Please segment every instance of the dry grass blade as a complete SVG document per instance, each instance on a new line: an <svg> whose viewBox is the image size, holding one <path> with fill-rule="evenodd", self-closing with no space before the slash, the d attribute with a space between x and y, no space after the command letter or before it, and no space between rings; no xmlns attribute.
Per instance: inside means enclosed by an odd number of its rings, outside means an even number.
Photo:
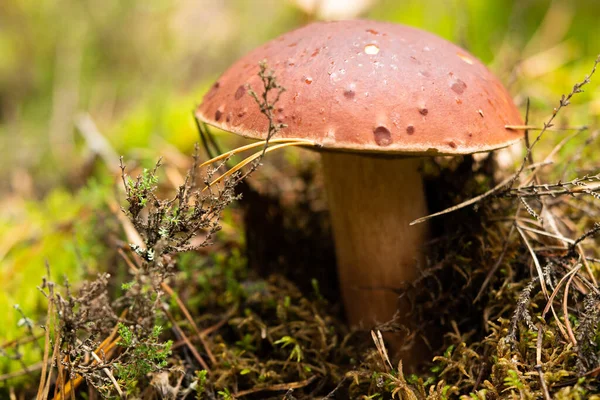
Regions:
<svg viewBox="0 0 600 400"><path fill-rule="evenodd" d="M582 247L581 243L579 243L576 247L587 273L591 280L593 284L594 285L588 285L591 289L597 293L600 293L600 291L598 288L598 283L590 265L587 258L585 257L585 253Z"/></svg>
<svg viewBox="0 0 600 400"><path fill-rule="evenodd" d="M141 248L145 248L145 244L143 239L131 221L121 210L118 203L115 199L109 199L108 204L111 211L117 218L123 229L129 242Z"/></svg>
<svg viewBox="0 0 600 400"><path fill-rule="evenodd" d="M176 321L172 315L168 310L166 306L163 307L163 311L171 323L173 327L181 337L184 341L194 357L198 362L204 370L206 370L210 374L211 372L209 367L193 345L183 331L179 326Z"/></svg>
<svg viewBox="0 0 600 400"><path fill-rule="evenodd" d="M546 278L544 274L540 263L534 250L528 240L526 236L517 223L516 228L521 236L529 252L532 257L536 270L542 291L546 299L549 300L549 296L545 280ZM553 306L552 302L549 302L549 305L561 333L566 340L570 340L568 334L560 320Z"/></svg>
<svg viewBox="0 0 600 400"><path fill-rule="evenodd" d="M583 128L582 126L582 130L581 128L562 139L550 152L543 161L549 161L553 160L557 153L571 140L583 132L587 131L587 127Z"/></svg>
<svg viewBox="0 0 600 400"><path fill-rule="evenodd" d="M568 297L570 285L577 272L582 264L580 264L573 270L576 270L569 278L566 283L564 291L563 300L563 313L565 322L565 326L570 339L574 347L578 346L577 345L577 341L573 332L570 321L568 311Z"/></svg>
<svg viewBox="0 0 600 400"><path fill-rule="evenodd" d="M554 234L544 231L537 229L524 226L520 226L519 225L520 229L534 233L544 236L551 237L570 244L574 243L575 242L571 239L566 238L563 236Z"/></svg>
<svg viewBox="0 0 600 400"><path fill-rule="evenodd" d="M125 394L122 391L118 383L108 368L104 368L101 370L105 373L112 383L120 398L123 399L125 398ZM94 359L98 364L102 363L102 361L94 351L92 351L91 354Z"/></svg>
<svg viewBox="0 0 600 400"><path fill-rule="evenodd" d="M210 360L213 364L218 363L208 344L206 341L205 336L199 329L193 318L184 303L168 284L163 282L161 286L165 292L173 298L174 298L180 309L194 330L195 334L201 342L206 353Z"/></svg>
<svg viewBox="0 0 600 400"><path fill-rule="evenodd" d="M505 129L514 130L540 130L538 131L544 130L544 127L535 126L531 125L505 125L504 127ZM567 127L556 129L548 129L546 130L555 131L560 131L575 130L579 131L587 129L587 126L575 126L573 127Z"/></svg>
<svg viewBox="0 0 600 400"><path fill-rule="evenodd" d="M317 379L317 375L313 375L313 376L307 379L302 381L271 385L264 387L260 387L246 390L235 393L235 398L243 397L252 394L265 391L281 391L293 389L298 389L307 386Z"/></svg>
<svg viewBox="0 0 600 400"><path fill-rule="evenodd" d="M268 144L275 143L302 143L306 145L310 145L314 146L316 144L314 142L309 140L297 138L276 138L274 139L270 139L268 142L265 140L253 143L248 145L242 146L222 154L202 163L199 167L201 168L227 158L238 154L245 151L253 149L259 147L263 147Z"/></svg>
<svg viewBox="0 0 600 400"><path fill-rule="evenodd" d="M255 160L261 157L265 154L278 149L287 147L292 146L302 146L307 144L305 142L301 142L295 141L296 142L291 142L275 145L262 150L248 157L217 178L210 182L209 185L204 188L203 191L216 184L226 178L230 176Z"/></svg>
<svg viewBox="0 0 600 400"><path fill-rule="evenodd" d="M42 400L44 399L43 395L47 377L47 371L50 361L49 359L50 355L50 327L49 325L54 312L54 297L53 290L52 286L49 286L48 301L47 321L47 325L45 328L45 336L44 351L42 361L42 370L36 400Z"/></svg>
<svg viewBox="0 0 600 400"><path fill-rule="evenodd" d="M105 164L114 175L119 172L119 157L104 135L100 131L89 113L81 113L75 120L75 125L85 140L91 151L99 155L104 160Z"/></svg>
<svg viewBox="0 0 600 400"><path fill-rule="evenodd" d="M60 333L59 329L55 329L55 333L54 340L55 342L53 352L50 360L58 360L60 352L60 344L61 342L60 337ZM53 384L52 379L53 369L51 364L48 374L45 385L44 393L42 399L48 399L51 385ZM56 319L54 322L56 323Z"/></svg>
<svg viewBox="0 0 600 400"><path fill-rule="evenodd" d="M542 268L535 252L526 236L519 225L517 223L516 228L521 236L534 262L538 276L540 281L540 285L543 293L546 299L549 299L548 291L546 287L546 282L544 274Z"/></svg>
<svg viewBox="0 0 600 400"><path fill-rule="evenodd" d="M559 327L565 338L571 341L572 331L570 335L568 329L568 328L562 326L562 325L558 319L553 307L553 303L554 299L558 293L559 289L562 287L563 283L572 277L574 277L577 272L581 268L582 264L579 264L566 274L560 280L550 296L547 301L547 303L541 315L542 318L545 318L545 316L550 309L552 309L554 316Z"/></svg>
<svg viewBox="0 0 600 400"><path fill-rule="evenodd" d="M388 354L383 337L380 330L372 330L371 335L374 343L381 358L385 365L388 369L390 372L393 368L390 360Z"/></svg>
<svg viewBox="0 0 600 400"><path fill-rule="evenodd" d="M537 370L543 395L545 400L551 400L551 397L549 393L544 374L542 365L541 354L543 339L543 326L540 324L538 324L538 328L536 344L536 364L534 368Z"/></svg>

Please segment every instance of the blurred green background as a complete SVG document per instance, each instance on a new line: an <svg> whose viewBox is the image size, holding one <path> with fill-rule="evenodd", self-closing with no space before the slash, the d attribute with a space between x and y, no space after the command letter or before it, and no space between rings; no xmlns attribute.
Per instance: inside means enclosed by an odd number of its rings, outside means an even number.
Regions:
<svg viewBox="0 0 600 400"><path fill-rule="evenodd" d="M397 22L420 27L462 45L484 61L501 77L523 110L527 98L532 99L531 122L540 125L552 111L559 98L588 73L600 49L600 2L596 0L367 0L325 1L299 0L1 0L0 11L0 344L24 334L24 328L18 324L22 316L11 307L16 304L37 323L45 301L36 288L45 272L45 260L51 265L54 277L69 276L74 283L84 273L99 271L114 260L105 256L107 245L100 239L116 222L108 207L119 196L115 182L119 154L132 164L151 165L160 155L189 155L198 138L191 112L221 71L250 49L278 35L313 20L360 17ZM600 99L595 82L561 116L561 122L571 125L594 124L600 114ZM561 138L554 132L546 138L551 143ZM7 372L9 364L0 362L0 372Z"/></svg>

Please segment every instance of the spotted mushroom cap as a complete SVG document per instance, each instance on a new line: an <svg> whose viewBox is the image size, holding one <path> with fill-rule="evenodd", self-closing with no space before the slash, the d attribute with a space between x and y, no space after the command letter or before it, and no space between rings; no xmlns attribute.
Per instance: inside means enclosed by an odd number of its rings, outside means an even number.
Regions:
<svg viewBox="0 0 600 400"><path fill-rule="evenodd" d="M383 22L356 20L314 23L285 34L259 47L240 59L223 74L206 95L195 113L199 119L213 126L253 139L265 139L269 122L247 91L250 87L259 94L264 90L258 74L260 61L266 60L269 69L273 69L279 84L286 88L274 110L277 121L288 125L278 133L278 138L299 138L311 140L325 149L398 154L465 154L491 150L509 145L522 137L522 131L506 129L504 125L522 125L522 119L509 94L498 79L476 58L461 48L433 34L407 26Z"/></svg>

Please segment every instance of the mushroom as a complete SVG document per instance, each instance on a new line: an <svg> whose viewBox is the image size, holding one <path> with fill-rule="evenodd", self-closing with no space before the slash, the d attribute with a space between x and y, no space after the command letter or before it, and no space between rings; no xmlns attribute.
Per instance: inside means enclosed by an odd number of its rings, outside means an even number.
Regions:
<svg viewBox="0 0 600 400"><path fill-rule="evenodd" d="M369 325L391 319L398 308L396 294L389 288L397 288L416 279L422 258L421 249L427 233L425 224L410 226L410 222L428 213L419 166L424 156L461 155L489 151L510 145L522 137L522 131L509 129L508 125L522 125L522 119L508 92L499 81L480 61L463 49L433 34L404 25L364 20L313 23L285 34L259 47L240 59L223 74L207 94L196 112L197 117L206 123L251 139L265 139L269 124L247 91L249 87L260 89L259 62L266 60L281 85L287 88L276 105L275 114L278 121L288 125L278 133L280 139L299 139L322 152L322 162L335 242L342 296L349 323L353 325Z"/></svg>

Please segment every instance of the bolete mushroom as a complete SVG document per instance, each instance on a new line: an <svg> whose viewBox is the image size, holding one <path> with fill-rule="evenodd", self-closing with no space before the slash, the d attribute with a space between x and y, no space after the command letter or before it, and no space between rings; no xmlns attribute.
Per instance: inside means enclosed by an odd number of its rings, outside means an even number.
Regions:
<svg viewBox="0 0 600 400"><path fill-rule="evenodd" d="M333 226L342 296L349 322L354 325L381 322L391 319L397 309L397 295L387 288L400 287L416 278L422 245L426 235L425 223L409 227L409 222L428 213L419 169L422 156L460 155L489 151L510 145L522 138L522 131L508 129L506 125L522 125L522 119L508 92L499 81L480 61L463 49L433 34L403 25L363 20L314 23L285 34L261 46L240 59L223 74L207 94L196 112L197 117L206 123L251 139L265 139L269 124L248 93L248 88L259 89L262 85L257 75L260 61L266 60L280 84L286 88L275 108L275 117L288 126L279 132L279 138L302 139L321 151L326 189Z"/></svg>

